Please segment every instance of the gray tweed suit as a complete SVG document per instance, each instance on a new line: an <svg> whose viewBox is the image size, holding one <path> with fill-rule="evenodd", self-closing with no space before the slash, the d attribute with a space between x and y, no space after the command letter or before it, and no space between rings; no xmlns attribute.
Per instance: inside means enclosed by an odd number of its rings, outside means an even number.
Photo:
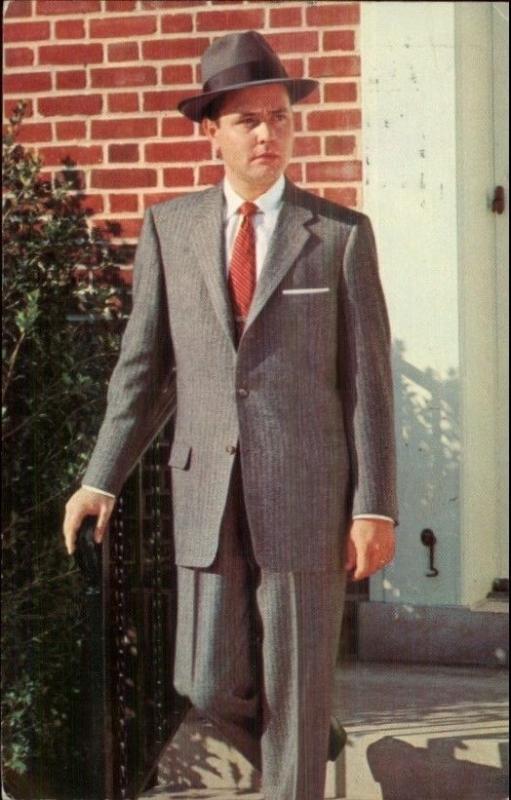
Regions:
<svg viewBox="0 0 511 800"><path fill-rule="evenodd" d="M389 325L380 281L371 224L365 215L313 196L287 181L282 208L238 348L225 275L222 185L151 207L146 214L135 263L134 304L109 388L107 412L83 483L117 494L133 466L168 416L177 392L175 432L171 455L175 544L180 583L176 683L207 711L257 767L262 761L267 800L318 800L322 797L333 662L342 609L344 536L350 514L371 513L397 518ZM250 618L262 641L262 677L249 676L253 638L243 630Z"/></svg>

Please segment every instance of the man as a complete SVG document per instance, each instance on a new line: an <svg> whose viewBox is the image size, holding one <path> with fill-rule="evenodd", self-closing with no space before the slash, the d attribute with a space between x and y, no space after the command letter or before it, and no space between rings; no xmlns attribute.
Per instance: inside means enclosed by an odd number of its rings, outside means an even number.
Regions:
<svg viewBox="0 0 511 800"><path fill-rule="evenodd" d="M67 502L64 528L68 551L73 552L77 529L85 514L98 515L96 538L101 541L118 492L132 467L167 417L174 387L178 393L174 440L171 453L175 547L178 570L178 620L175 686L218 725L262 773L266 800L319 800L324 794L333 677L347 571L360 580L386 565L394 555L394 524L397 519L388 324L370 223L364 215L308 194L283 178L294 145L292 104L312 92L317 82L290 78L263 37L252 31L218 38L202 56L203 92L180 103L180 111L198 122L225 164L225 181L211 189L154 206L146 214L135 264L134 305L109 388L107 413L81 489Z"/></svg>

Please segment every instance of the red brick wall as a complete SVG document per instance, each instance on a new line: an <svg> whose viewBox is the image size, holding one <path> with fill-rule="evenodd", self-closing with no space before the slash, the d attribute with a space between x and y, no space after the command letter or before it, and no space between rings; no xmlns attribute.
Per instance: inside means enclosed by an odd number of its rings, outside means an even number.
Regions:
<svg viewBox="0 0 511 800"><path fill-rule="evenodd" d="M62 168L62 159L67 157L76 162L76 176L97 222L112 221L122 224L121 240L135 242L144 209L152 203L212 184L222 176L222 168L198 128L175 110L176 102L200 89L199 61L201 53L214 38L232 30L256 29L262 32L279 53L290 75L317 77L321 88L295 109L297 135L294 156L287 174L300 185L354 208L361 203L359 14L360 3L329 0L236 0L200 0L9 0L5 14L4 37L4 115L20 98L28 100L28 115L22 127L20 140L36 148L44 160L46 174L56 175Z"/></svg>

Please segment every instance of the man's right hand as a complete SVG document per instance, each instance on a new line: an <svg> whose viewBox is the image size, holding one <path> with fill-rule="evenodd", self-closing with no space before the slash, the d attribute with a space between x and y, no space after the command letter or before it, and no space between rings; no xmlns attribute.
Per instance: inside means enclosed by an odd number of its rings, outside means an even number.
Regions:
<svg viewBox="0 0 511 800"><path fill-rule="evenodd" d="M116 500L93 490L82 487L71 496L67 503L63 527L63 533L68 554L72 555L75 549L78 531L84 518L88 516L96 517L97 521L94 538L97 543L101 543L105 535L110 517L115 505Z"/></svg>

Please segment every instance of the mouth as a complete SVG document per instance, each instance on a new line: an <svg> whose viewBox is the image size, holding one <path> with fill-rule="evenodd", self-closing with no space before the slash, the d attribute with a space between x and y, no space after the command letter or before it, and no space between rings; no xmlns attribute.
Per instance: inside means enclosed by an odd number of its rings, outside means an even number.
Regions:
<svg viewBox="0 0 511 800"><path fill-rule="evenodd" d="M252 157L251 161L260 162L268 162L268 163L279 160L278 154L270 152L265 152L267 153L262 153Z"/></svg>

